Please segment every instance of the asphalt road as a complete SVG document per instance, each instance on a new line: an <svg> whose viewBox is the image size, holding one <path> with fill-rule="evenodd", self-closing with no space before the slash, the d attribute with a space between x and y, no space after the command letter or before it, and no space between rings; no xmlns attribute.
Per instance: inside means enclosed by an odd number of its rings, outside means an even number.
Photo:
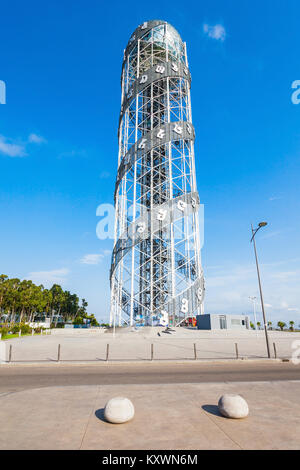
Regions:
<svg viewBox="0 0 300 470"><path fill-rule="evenodd" d="M296 366L290 363L264 361L260 362L232 362L219 363L175 363L115 364L71 365L65 364L41 365L0 365L0 393L44 387L78 385L146 384L198 383L211 382L230 382L288 380L300 380L300 365Z"/></svg>

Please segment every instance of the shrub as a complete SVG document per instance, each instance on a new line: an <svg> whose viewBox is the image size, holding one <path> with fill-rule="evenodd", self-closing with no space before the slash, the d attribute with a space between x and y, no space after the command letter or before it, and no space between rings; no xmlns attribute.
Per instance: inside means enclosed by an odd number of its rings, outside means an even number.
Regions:
<svg viewBox="0 0 300 470"><path fill-rule="evenodd" d="M5 337L8 333L9 329L7 327L3 327L1 328L0 329L0 334L3 336L1 337Z"/></svg>
<svg viewBox="0 0 300 470"><path fill-rule="evenodd" d="M66 323L60 322L56 324L53 321L50 325L51 330L53 328L64 328L65 324ZM43 329L45 329L44 326Z"/></svg>
<svg viewBox="0 0 300 470"><path fill-rule="evenodd" d="M20 325L16 324L14 325L10 328L10 332L13 334L17 334L18 333L20 329Z"/></svg>
<svg viewBox="0 0 300 470"><path fill-rule="evenodd" d="M22 336L23 335L32 333L31 332L31 327L29 325L25 324L21 324L20 327Z"/></svg>

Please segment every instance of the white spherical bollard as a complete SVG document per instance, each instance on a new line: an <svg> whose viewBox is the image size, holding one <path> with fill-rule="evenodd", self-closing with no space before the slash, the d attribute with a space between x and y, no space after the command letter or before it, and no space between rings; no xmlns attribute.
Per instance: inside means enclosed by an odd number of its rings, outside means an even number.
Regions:
<svg viewBox="0 0 300 470"><path fill-rule="evenodd" d="M108 422L116 424L124 423L130 421L134 416L134 407L131 401L124 397L116 397L109 400L105 406L104 415L105 418Z"/></svg>
<svg viewBox="0 0 300 470"><path fill-rule="evenodd" d="M221 396L218 403L218 407L221 414L226 417L231 418L238 419L247 417L249 413L249 409L246 400L239 395L227 394Z"/></svg>

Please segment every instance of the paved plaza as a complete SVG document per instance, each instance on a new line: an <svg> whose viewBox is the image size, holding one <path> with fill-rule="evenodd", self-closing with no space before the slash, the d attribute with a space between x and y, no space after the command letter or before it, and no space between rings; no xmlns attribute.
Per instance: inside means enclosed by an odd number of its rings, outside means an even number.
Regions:
<svg viewBox="0 0 300 470"><path fill-rule="evenodd" d="M3 363L0 368L0 449L166 449L300 449L300 368L289 362L262 360L266 355L264 332L207 332L177 328L170 336L151 328L140 332L118 331L115 335L98 331L53 331L51 335L19 338L1 342L2 354L8 355L11 346L12 364ZM107 400L115 396L126 396L134 403L136 414L132 421L122 425L113 425L104 421L103 410ZM250 416L242 420L231 420L220 416L217 407L219 397L225 393L241 394L249 404ZM278 356L289 359L293 353L292 342L300 339L300 333L270 332L270 343L275 342ZM248 360L236 360L235 342L238 344L239 356ZM56 363L59 343L61 351L61 363ZM194 361L194 343L196 347L198 361ZM109 361L105 362L108 343L109 345ZM152 345L155 358L150 363Z"/></svg>
<svg viewBox="0 0 300 470"><path fill-rule="evenodd" d="M12 362L35 362L56 361L58 357L58 347L60 343L60 361L105 361L107 352L107 345L109 345L109 361L145 361L151 359L151 348L153 348L153 360L183 360L195 358L195 347L197 359L231 359L236 358L236 343L239 357L245 357L254 359L267 356L264 331L204 331L180 328L170 334L163 333L159 328L146 328L140 331L117 330L116 334L99 329L89 330L55 330L48 335L18 338L1 342L0 359L8 361L9 357L9 346L12 345L11 356ZM290 358L293 352L292 345L295 340L300 340L300 333L269 331L271 354L273 358L275 354L273 346L275 342L277 357L282 358Z"/></svg>
<svg viewBox="0 0 300 470"><path fill-rule="evenodd" d="M82 386L50 387L14 392L0 393L0 420L2 431L0 437L0 449L9 449L163 449L300 449L300 381L268 382L202 383L198 384L96 385ZM115 396L127 396L135 405L135 416L132 421L121 425L115 425L105 422L103 416L103 409L108 399ZM248 402L250 413L248 418L240 420L230 420L219 415L217 408L218 398L225 393L240 393Z"/></svg>

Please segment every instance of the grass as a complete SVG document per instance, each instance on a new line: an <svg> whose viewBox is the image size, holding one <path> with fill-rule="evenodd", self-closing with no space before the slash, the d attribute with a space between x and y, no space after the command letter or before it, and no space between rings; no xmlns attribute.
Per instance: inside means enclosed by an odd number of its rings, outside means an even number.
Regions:
<svg viewBox="0 0 300 470"><path fill-rule="evenodd" d="M15 333L17 334L9 334L2 336L1 340L8 340L16 338L19 338L19 333ZM32 336L32 334L30 333L26 334L21 335L21 337L28 336ZM34 336L42 334L40 333L34 333Z"/></svg>

